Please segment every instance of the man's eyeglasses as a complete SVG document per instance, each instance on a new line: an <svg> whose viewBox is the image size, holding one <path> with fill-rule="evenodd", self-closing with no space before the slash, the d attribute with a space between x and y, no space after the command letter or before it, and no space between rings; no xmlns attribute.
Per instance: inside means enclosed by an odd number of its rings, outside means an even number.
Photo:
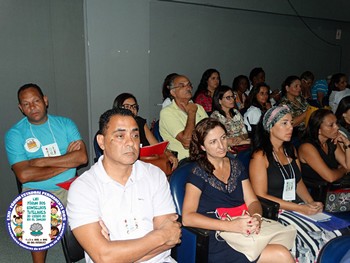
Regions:
<svg viewBox="0 0 350 263"><path fill-rule="evenodd" d="M192 83L190 82L186 82L188 83L179 83L178 86L171 87L171 89L182 88L187 87L188 86L192 88Z"/></svg>
<svg viewBox="0 0 350 263"><path fill-rule="evenodd" d="M139 110L139 105L137 104L131 104L133 105L129 104L123 104L121 107L121 108L130 110L133 109L137 111Z"/></svg>
<svg viewBox="0 0 350 263"><path fill-rule="evenodd" d="M225 98L227 100L234 100L235 98L235 96L225 96L227 97L222 97Z"/></svg>

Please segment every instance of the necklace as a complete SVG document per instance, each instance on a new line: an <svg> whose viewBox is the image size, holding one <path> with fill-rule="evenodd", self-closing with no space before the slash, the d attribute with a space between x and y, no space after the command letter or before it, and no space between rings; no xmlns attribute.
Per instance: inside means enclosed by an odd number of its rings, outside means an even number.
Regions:
<svg viewBox="0 0 350 263"><path fill-rule="evenodd" d="M289 174L287 171L284 166L285 165L282 165L279 159L277 154L276 154L274 150L273 149L273 153L274 159L285 181L287 179L291 179L295 178L295 174L293 166L292 166L287 153L286 152L284 148L284 153L288 161Z"/></svg>

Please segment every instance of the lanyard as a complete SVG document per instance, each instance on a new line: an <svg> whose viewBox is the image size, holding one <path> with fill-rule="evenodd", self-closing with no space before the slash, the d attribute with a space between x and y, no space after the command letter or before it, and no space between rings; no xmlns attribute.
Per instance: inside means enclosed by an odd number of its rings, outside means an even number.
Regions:
<svg viewBox="0 0 350 263"><path fill-rule="evenodd" d="M282 166L277 154L273 151L273 155L276 163L279 168L280 171L285 181L287 179L291 179L295 178L295 174L293 166L292 166L288 156L284 148L284 153L287 158L288 162L288 165L290 173L289 174L283 165Z"/></svg>
<svg viewBox="0 0 350 263"><path fill-rule="evenodd" d="M54 143L58 144L57 143L55 137L52 131L49 119L48 117L47 123L48 121L48 126L54 141ZM38 139L34 134L32 128L32 124L28 121L30 129L32 136L40 142L41 145L40 139L39 141Z"/></svg>

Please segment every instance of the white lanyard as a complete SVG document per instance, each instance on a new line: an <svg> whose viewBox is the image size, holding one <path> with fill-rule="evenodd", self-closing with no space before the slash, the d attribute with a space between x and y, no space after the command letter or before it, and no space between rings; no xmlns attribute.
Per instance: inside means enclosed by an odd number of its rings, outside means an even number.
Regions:
<svg viewBox="0 0 350 263"><path fill-rule="evenodd" d="M49 119L48 117L47 123L48 121L48 126L54 141L54 143L57 143L54 135L52 131ZM38 140L36 136L34 134L32 128L32 124L28 121L30 128L31 133L33 137L39 141L40 143L41 144L40 140Z"/></svg>
<svg viewBox="0 0 350 263"><path fill-rule="evenodd" d="M295 200L296 196L295 191L295 174L293 166L291 164L287 154L285 150L284 151L286 157L287 157L290 174L289 174L285 168L281 163L276 153L273 151L274 158L284 179L284 181L283 194L282 199L286 201L291 201Z"/></svg>

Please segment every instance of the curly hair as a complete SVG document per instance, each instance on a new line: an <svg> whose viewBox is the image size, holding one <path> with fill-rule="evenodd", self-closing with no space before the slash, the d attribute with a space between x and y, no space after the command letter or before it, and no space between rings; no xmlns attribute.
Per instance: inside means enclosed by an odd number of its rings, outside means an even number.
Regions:
<svg viewBox="0 0 350 263"><path fill-rule="evenodd" d="M214 168L213 164L208 160L206 152L201 148L204 144L206 137L211 130L217 127L221 127L225 132L226 135L227 133L225 126L217 120L213 118L206 118L198 122L192 134L192 139L190 143L189 151L190 155L190 160L198 163L200 167L210 174L213 174Z"/></svg>

